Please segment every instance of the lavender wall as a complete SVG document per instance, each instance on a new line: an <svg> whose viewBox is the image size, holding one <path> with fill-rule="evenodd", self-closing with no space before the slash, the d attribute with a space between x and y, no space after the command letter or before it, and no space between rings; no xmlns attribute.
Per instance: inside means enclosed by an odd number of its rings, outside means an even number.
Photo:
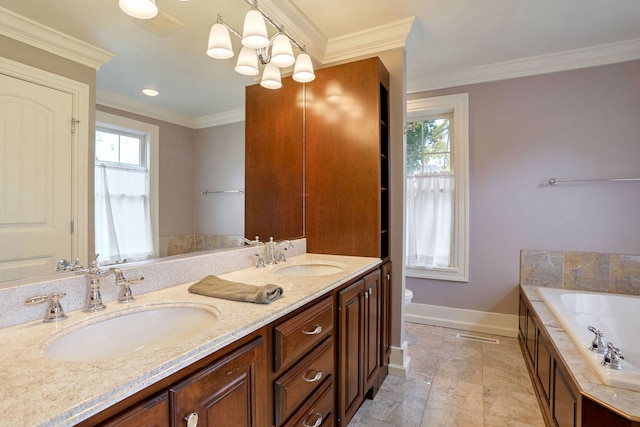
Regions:
<svg viewBox="0 0 640 427"><path fill-rule="evenodd" d="M625 63L473 85L409 95L408 99L464 92L469 93L470 163L470 281L463 283L407 278L406 286L414 291L413 302L483 311L513 314L517 313L517 286L519 279L519 253L522 248L631 254L640 254L640 182L567 184L552 187L548 185L549 178L570 179L640 177L640 60Z"/></svg>

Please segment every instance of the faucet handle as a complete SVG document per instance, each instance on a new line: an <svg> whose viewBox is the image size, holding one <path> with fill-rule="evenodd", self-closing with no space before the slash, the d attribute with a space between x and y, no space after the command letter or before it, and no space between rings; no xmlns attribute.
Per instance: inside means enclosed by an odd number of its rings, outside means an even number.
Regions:
<svg viewBox="0 0 640 427"><path fill-rule="evenodd" d="M606 367L617 370L622 370L622 365L620 361L621 359L624 360L625 358L620 349L616 347L613 343L607 342L606 346L607 350L601 364Z"/></svg>
<svg viewBox="0 0 640 427"><path fill-rule="evenodd" d="M587 326L589 331L595 334L595 336L589 348L593 352L604 354L606 350L605 349L605 344L603 338L604 334L599 330L592 326Z"/></svg>
<svg viewBox="0 0 640 427"><path fill-rule="evenodd" d="M65 294L67 293L62 292L58 293L52 293L48 295L41 295L28 298L25 302L26 305L33 305L40 304L45 302L49 302L49 303L43 322L48 323L66 319L68 316L65 314L61 304L60 305L59 299L67 295Z"/></svg>
<svg viewBox="0 0 640 427"><path fill-rule="evenodd" d="M257 253L252 256L256 259L256 268L265 268L265 264L264 260L263 255Z"/></svg>
<svg viewBox="0 0 640 427"><path fill-rule="evenodd" d="M115 282L120 286L118 296L117 303L129 303L134 301L135 299L132 294L130 286L131 285L140 283L145 280L143 276L139 276L131 279L127 279L123 281Z"/></svg>

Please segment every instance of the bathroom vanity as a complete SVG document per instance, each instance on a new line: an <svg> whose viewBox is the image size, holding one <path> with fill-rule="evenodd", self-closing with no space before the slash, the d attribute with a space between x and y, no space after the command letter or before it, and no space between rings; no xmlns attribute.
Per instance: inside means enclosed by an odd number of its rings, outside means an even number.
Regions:
<svg viewBox="0 0 640 427"><path fill-rule="evenodd" d="M107 309L99 313L68 312L69 319L56 323L28 322L0 330L0 344L11 358L2 369L3 389L0 407L14 426L82 426L197 425L240 425L263 426L315 425L319 426L346 425L366 396L373 397L387 372L387 341L380 332L386 328L389 303L382 300L389 295L383 283L390 283L390 276L381 276L381 260L377 258L304 254L290 258L287 263L262 269L251 267L219 275L224 279L258 285L273 283L283 287L284 296L270 304L262 305L212 298L188 293L190 282L135 296L137 301L125 306L107 301ZM217 312L217 319L209 329L175 345L108 359L82 362L53 360L46 357L46 350L52 341L81 325L106 316L112 317L156 306L206 306ZM278 273L278 268L319 263L341 266L342 272L319 276L290 276Z"/></svg>
<svg viewBox="0 0 640 427"><path fill-rule="evenodd" d="M549 309L537 294L535 286L520 286L519 325L518 336L521 349L547 426L568 427L598 427L602 426L623 427L640 427L640 392L607 386L590 366Z"/></svg>

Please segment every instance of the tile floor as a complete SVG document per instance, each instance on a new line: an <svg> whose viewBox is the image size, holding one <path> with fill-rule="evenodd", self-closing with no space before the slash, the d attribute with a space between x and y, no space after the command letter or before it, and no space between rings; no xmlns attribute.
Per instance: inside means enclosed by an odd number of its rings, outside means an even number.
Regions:
<svg viewBox="0 0 640 427"><path fill-rule="evenodd" d="M406 322L407 340L409 344L410 370L407 379L388 375L374 400L366 400L351 421L349 427L381 427L385 426L408 427L545 427L517 339ZM499 344L491 344L455 338L458 333L499 339Z"/></svg>

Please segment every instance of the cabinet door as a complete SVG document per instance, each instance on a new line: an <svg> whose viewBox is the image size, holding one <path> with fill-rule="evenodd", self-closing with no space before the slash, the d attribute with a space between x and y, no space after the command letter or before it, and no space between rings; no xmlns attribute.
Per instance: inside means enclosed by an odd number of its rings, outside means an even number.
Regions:
<svg viewBox="0 0 640 427"><path fill-rule="evenodd" d="M557 362L554 362L554 382L553 405L553 419L558 427L576 427L577 403L576 397L574 394Z"/></svg>
<svg viewBox="0 0 640 427"><path fill-rule="evenodd" d="M363 372L363 359L364 337L362 333L364 321L364 308L363 299L364 279L361 279L338 293L339 323L339 370L338 374L339 382L339 403L339 425L346 426L349 419L351 419L364 399L363 390L364 385Z"/></svg>
<svg viewBox="0 0 640 427"><path fill-rule="evenodd" d="M172 426L182 426L189 415L195 413L199 420L198 425L210 427L217 426L224 427L263 426L266 422L265 410L266 394L266 364L263 338L259 337L229 354L208 367L170 388L169 392L172 406Z"/></svg>
<svg viewBox="0 0 640 427"><path fill-rule="evenodd" d="M377 393L380 355L380 287L380 271L378 270L364 277L364 305L365 311L364 334L364 358L365 363L364 367L365 379L366 384L364 390L366 394L373 386L373 394Z"/></svg>
<svg viewBox="0 0 640 427"><path fill-rule="evenodd" d="M168 393L165 391L150 399L138 404L137 404L98 426L102 427L138 427L142 426L149 427L169 427L169 408Z"/></svg>
<svg viewBox="0 0 640 427"><path fill-rule="evenodd" d="M265 89L259 85L247 86L246 91L245 153L245 235L251 238L257 235L264 241L273 236L275 240L290 239L304 236L304 168L303 113L304 109L303 96L303 85L294 81L290 77L282 78L283 87L278 90Z"/></svg>

